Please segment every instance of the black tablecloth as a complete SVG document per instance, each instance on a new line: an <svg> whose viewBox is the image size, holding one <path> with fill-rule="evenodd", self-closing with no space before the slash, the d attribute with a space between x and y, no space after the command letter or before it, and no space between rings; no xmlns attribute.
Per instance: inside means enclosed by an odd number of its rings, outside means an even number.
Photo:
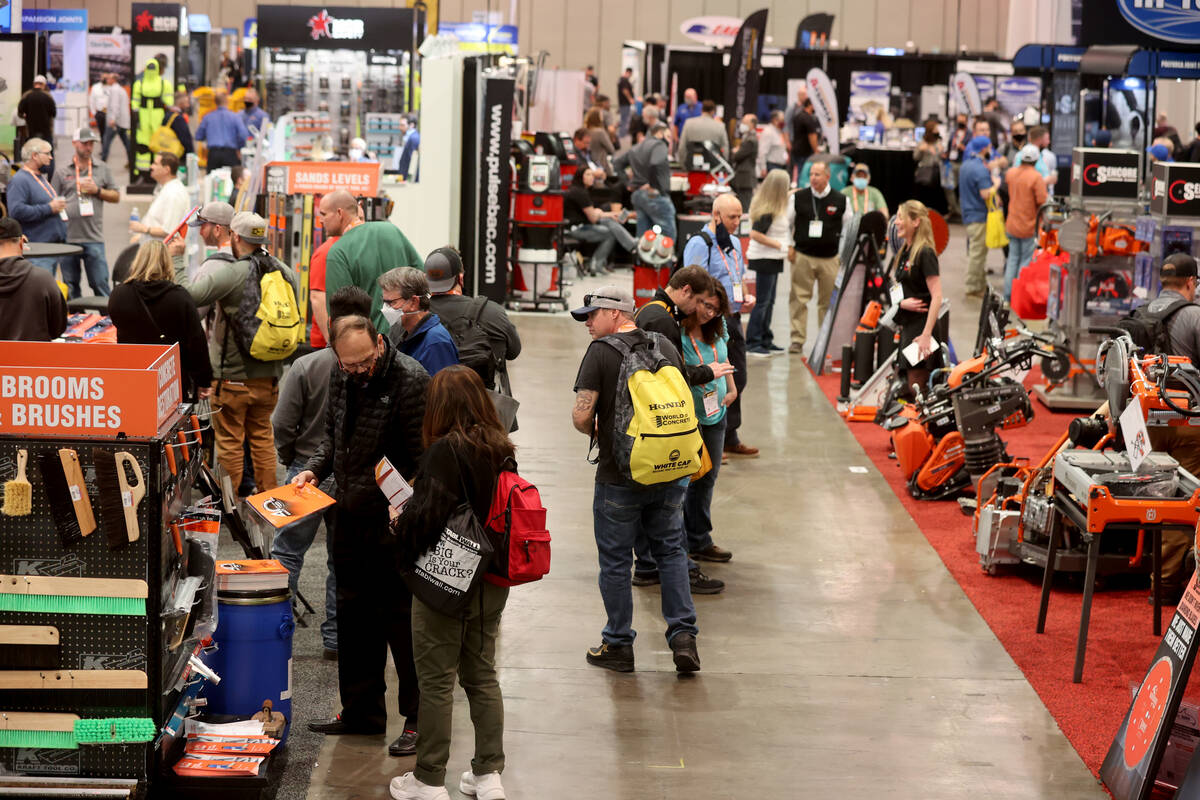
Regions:
<svg viewBox="0 0 1200 800"><path fill-rule="evenodd" d="M944 191L940 185L935 187L920 187L915 184L914 177L916 166L912 149L897 149L867 146L860 146L844 151L855 163L866 163L871 170L871 184L881 191L888 206L890 213L894 214L900 204L910 199L917 199L944 215L946 210Z"/></svg>

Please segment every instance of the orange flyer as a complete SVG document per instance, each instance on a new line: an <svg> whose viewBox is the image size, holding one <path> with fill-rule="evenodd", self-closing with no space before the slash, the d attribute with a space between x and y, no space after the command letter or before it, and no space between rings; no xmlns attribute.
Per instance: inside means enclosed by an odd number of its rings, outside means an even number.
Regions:
<svg viewBox="0 0 1200 800"><path fill-rule="evenodd" d="M286 569L278 560L269 559L265 560L227 560L217 561L215 571L218 576L229 575L255 575L288 574Z"/></svg>
<svg viewBox="0 0 1200 800"><path fill-rule="evenodd" d="M264 520L277 528L292 524L303 518L320 511L335 503L334 499L312 484L308 484L298 488L289 483L270 490L249 496L246 500Z"/></svg>

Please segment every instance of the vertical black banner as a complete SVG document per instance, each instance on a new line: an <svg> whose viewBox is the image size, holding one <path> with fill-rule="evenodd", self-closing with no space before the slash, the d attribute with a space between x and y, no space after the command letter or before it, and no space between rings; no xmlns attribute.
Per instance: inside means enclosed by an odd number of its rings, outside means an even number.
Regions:
<svg viewBox="0 0 1200 800"><path fill-rule="evenodd" d="M509 228L511 184L510 151L515 84L511 78L487 77L483 81L483 100L479 134L480 145L478 170L479 182L477 225L476 295L484 295L501 304L507 297Z"/></svg>
<svg viewBox="0 0 1200 800"><path fill-rule="evenodd" d="M1192 576L1137 694L1109 749L1100 771L1100 777L1116 800L1146 800L1150 795L1197 652L1197 629L1200 625L1200 589L1197 585L1197 576ZM1194 797L1192 793L1181 790L1175 798Z"/></svg>
<svg viewBox="0 0 1200 800"><path fill-rule="evenodd" d="M726 125L734 130L743 115L747 113L756 113L762 56L768 10L763 8L747 17L737 35L731 48L725 97L725 115Z"/></svg>

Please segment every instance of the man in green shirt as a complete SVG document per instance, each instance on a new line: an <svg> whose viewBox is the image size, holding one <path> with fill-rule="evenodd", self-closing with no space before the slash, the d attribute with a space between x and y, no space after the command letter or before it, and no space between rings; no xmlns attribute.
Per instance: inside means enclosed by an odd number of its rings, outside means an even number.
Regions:
<svg viewBox="0 0 1200 800"><path fill-rule="evenodd" d="M345 228L340 238L329 250L326 259L325 293L327 298L331 297L341 288L348 285L358 286L372 297L372 322L380 333L386 334L390 327L382 312L383 300L378 278L393 268L407 266L423 269L424 261L398 227L389 221L361 222L357 220ZM323 198L322 207L341 208L353 215L357 215L357 202L348 191L339 190Z"/></svg>
<svg viewBox="0 0 1200 800"><path fill-rule="evenodd" d="M885 218L889 218L889 212L882 194L878 189L870 184L870 169L865 163L858 163L853 168L851 184L844 187L841 191L847 198L847 205L852 214L860 216L870 211L880 211Z"/></svg>
<svg viewBox="0 0 1200 800"><path fill-rule="evenodd" d="M175 281L187 290L198 306L220 305L209 341L209 354L215 378L211 398L217 460L230 478L232 486L238 487L242 478L244 441L248 439L257 490L264 491L276 487L276 460L271 416L278 398L278 381L282 374L284 361L262 361L242 352L228 323L237 313L251 269L251 255L266 248L267 223L261 216L248 212L239 212L230 223L233 260L209 260L215 266L192 279L180 265L176 264ZM272 259L296 291L297 280L292 268Z"/></svg>

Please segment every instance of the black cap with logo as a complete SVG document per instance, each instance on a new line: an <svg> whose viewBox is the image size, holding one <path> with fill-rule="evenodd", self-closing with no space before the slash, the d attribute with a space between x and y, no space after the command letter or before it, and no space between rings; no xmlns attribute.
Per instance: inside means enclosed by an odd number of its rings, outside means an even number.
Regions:
<svg viewBox="0 0 1200 800"><path fill-rule="evenodd" d="M1171 255L1164 261L1160 270L1160 276L1164 278L1169 277L1176 277L1185 278L1198 276L1197 263L1193 257L1186 253L1179 252Z"/></svg>

